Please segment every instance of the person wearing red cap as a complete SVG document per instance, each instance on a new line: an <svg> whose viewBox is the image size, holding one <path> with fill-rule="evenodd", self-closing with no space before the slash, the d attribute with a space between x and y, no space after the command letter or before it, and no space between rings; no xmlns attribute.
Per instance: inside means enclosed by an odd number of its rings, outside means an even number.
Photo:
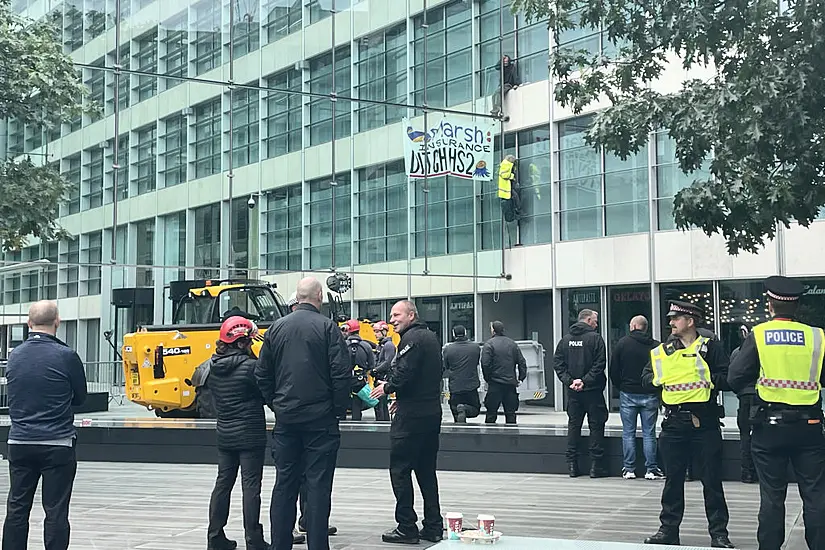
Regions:
<svg viewBox="0 0 825 550"><path fill-rule="evenodd" d="M354 385L353 391L359 390L363 387L364 383L357 383L359 378L363 376L365 380L367 373L374 369L376 363L374 350L371 343L363 340L360 336L360 322L355 319L349 319L340 327L345 338L353 371ZM351 408L352 414L352 420L362 420L363 401L357 395L353 395Z"/></svg>

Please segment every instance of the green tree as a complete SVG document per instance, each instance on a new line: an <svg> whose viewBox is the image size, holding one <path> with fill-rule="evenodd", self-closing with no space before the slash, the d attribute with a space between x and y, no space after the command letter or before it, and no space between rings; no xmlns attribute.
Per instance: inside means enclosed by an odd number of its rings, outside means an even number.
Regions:
<svg viewBox="0 0 825 550"><path fill-rule="evenodd" d="M706 234L720 233L725 237L729 252L754 251L774 236L779 223L786 227L794 221L808 227L825 203L825 3L821 0L512 0L511 8L531 20L547 19L550 27L558 31L599 27L618 52L614 57L563 48L553 54L551 65L557 101L579 113L593 102L607 100L609 106L598 114L588 134L588 142L626 158L646 143L651 131L665 128L676 143L676 154L682 170L690 174L706 163L713 177L695 181L675 197L674 217L678 228L700 227ZM662 94L649 87L676 57L685 69L707 68L711 78L686 80L676 93Z"/></svg>
<svg viewBox="0 0 825 550"><path fill-rule="evenodd" d="M48 131L77 116L82 112L82 98L86 92L70 58L63 53L58 29L47 20L35 21L21 17L13 12L9 0L0 0L0 118ZM17 249L24 246L28 237L33 236L47 241L63 237L67 234L56 222L59 212L59 206L69 189L67 182L52 168L32 162L31 158L19 155L23 151L10 151L6 158L0 162L0 250Z"/></svg>

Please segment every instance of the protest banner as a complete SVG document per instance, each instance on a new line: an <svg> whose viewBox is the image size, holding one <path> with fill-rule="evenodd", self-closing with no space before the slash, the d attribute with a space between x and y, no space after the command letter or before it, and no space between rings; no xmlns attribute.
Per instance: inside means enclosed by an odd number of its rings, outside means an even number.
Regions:
<svg viewBox="0 0 825 550"><path fill-rule="evenodd" d="M470 117L446 114L430 125L429 131L416 130L408 118L402 119L406 172L408 177L415 178L433 177L449 175L465 179L474 179L488 181L492 179L494 160L494 138L495 120L485 119L477 121Z"/></svg>

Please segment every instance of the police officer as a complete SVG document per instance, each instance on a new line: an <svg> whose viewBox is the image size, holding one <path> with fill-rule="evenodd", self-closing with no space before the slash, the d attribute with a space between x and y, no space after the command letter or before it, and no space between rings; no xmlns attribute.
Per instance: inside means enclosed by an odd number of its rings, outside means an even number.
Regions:
<svg viewBox="0 0 825 550"><path fill-rule="evenodd" d="M679 529L684 513L684 485L687 462L692 454L700 460L699 477L703 484L705 505L712 548L735 548L729 539L727 527L729 514L719 473L722 456L722 438L719 419L720 413L716 398L717 391L730 389L727 383L728 357L719 341L702 336L696 330L703 316L703 310L690 302L671 301L668 314L673 338L650 352L650 360L642 375L642 386L661 388L665 414L659 441L659 446L667 476L662 495L661 525L657 533L645 540L645 544L680 545Z"/></svg>
<svg viewBox="0 0 825 550"><path fill-rule="evenodd" d="M751 452L751 435L752 427L750 421L750 414L756 392L755 385L751 385L738 393L737 425L740 437L741 473L741 482L751 484L756 482L756 475ZM746 325L740 325L739 330L742 343L747 338L750 330ZM734 349L731 353L731 365L733 365L735 358L741 351L741 342L740 346Z"/></svg>
<svg viewBox="0 0 825 550"><path fill-rule="evenodd" d="M415 544L421 539L433 542L441 541L443 534L443 520L441 516L436 471L441 425L441 349L437 336L419 319L416 307L411 301L403 300L396 303L391 310L391 321L400 335L399 349L386 382L379 382L370 394L374 399L395 393L397 399L390 410L396 412L391 425L390 472L391 483L396 500L395 516L397 527L381 536L386 543ZM414 472L424 501L423 530L417 528L417 516L413 506L412 472Z"/></svg>
<svg viewBox="0 0 825 550"><path fill-rule="evenodd" d="M760 550L780 550L785 538L785 500L787 488L786 472L790 461L802 499L806 542L810 550L825 549L825 437L823 433L823 415L820 402L820 392L825 380L823 361L825 354L825 335L822 329L806 325L795 320L804 286L797 281L785 277L775 276L767 279L765 285L771 320L756 326L742 345L730 369L729 382L734 391L744 392L755 384L756 392L751 417L753 427L751 443L752 458L759 478L761 500L757 536Z"/></svg>
<svg viewBox="0 0 825 550"><path fill-rule="evenodd" d="M444 377L448 378L449 388L449 404L455 423L466 423L467 418L474 418L479 415L481 406L478 390L480 383L478 370L481 352L480 346L467 338L465 326L457 324L452 330L453 342L445 347L442 352Z"/></svg>

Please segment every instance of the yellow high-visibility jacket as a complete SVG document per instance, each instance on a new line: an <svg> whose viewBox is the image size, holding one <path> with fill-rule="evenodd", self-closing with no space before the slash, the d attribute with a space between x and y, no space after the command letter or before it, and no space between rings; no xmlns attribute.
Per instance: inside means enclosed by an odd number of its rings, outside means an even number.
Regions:
<svg viewBox="0 0 825 550"><path fill-rule="evenodd" d="M507 200L511 199L511 190L512 182L515 178L514 163L505 159L500 163L498 183L498 198Z"/></svg>

